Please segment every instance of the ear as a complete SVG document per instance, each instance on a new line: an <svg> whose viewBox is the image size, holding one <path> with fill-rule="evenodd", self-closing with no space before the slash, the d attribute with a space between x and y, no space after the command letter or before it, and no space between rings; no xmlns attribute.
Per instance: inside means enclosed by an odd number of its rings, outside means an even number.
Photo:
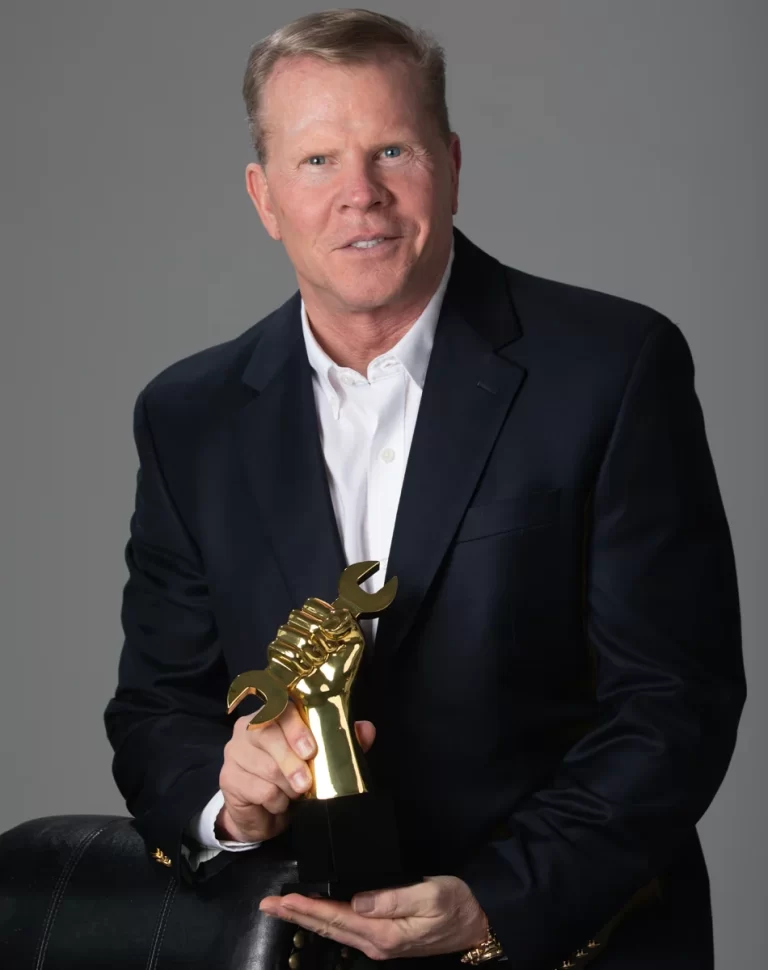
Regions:
<svg viewBox="0 0 768 970"><path fill-rule="evenodd" d="M256 163L249 163L245 171L246 189L257 211L266 230L272 239L277 240L281 239L278 221L275 215L264 166Z"/></svg>
<svg viewBox="0 0 768 970"><path fill-rule="evenodd" d="M458 210L459 178L462 158L460 140L458 134L452 131L449 146L449 151L451 162L452 196L452 214L455 216Z"/></svg>

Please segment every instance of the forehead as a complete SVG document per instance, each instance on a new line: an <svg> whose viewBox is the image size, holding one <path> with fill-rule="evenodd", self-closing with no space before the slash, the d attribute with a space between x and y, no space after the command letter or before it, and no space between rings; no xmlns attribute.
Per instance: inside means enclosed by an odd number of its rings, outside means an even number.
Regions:
<svg viewBox="0 0 768 970"><path fill-rule="evenodd" d="M363 63L329 63L312 56L284 58L277 64L265 84L262 103L262 118L270 133L289 137L314 132L418 127L424 123L423 97L417 67L399 58L385 57Z"/></svg>

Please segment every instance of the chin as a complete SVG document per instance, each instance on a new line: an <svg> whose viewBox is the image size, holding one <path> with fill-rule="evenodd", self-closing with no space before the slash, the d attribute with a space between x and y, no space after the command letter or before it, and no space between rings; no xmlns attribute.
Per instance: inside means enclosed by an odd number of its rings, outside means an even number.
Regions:
<svg viewBox="0 0 768 970"><path fill-rule="evenodd" d="M350 286L340 288L337 292L338 299L349 308L355 310L372 310L389 304L396 300L401 292L402 286L390 284L386 286L362 286L358 287Z"/></svg>
<svg viewBox="0 0 768 970"><path fill-rule="evenodd" d="M390 304L394 303L397 297L398 293L389 293L385 295L352 298L348 298L344 301L349 309L353 311L371 311L382 308Z"/></svg>

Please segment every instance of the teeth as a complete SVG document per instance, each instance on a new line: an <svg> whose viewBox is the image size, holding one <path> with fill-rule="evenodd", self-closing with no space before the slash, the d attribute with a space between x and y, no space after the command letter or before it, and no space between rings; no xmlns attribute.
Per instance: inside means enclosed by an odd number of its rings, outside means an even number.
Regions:
<svg viewBox="0 0 768 970"><path fill-rule="evenodd" d="M355 242L350 245L353 247L362 249L371 248L377 245L385 240L385 237L381 237L373 240Z"/></svg>

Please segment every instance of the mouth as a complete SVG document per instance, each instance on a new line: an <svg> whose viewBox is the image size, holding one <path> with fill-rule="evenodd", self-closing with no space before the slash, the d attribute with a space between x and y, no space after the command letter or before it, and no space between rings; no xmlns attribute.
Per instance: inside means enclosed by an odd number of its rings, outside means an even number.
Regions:
<svg viewBox="0 0 768 970"><path fill-rule="evenodd" d="M348 251L353 250L362 251L378 249L396 241L398 236L375 236L361 237L346 244L341 248Z"/></svg>

